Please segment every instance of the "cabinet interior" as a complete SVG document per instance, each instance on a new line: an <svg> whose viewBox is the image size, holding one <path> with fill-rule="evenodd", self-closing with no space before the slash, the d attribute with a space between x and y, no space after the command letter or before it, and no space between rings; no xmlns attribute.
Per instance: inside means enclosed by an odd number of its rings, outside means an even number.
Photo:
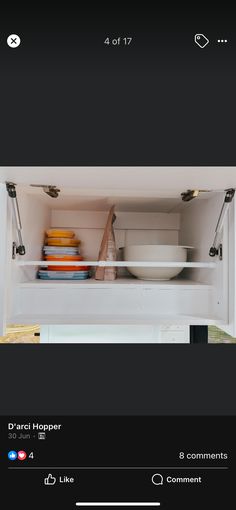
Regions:
<svg viewBox="0 0 236 510"><path fill-rule="evenodd" d="M106 194L106 190L101 191L97 194L85 195L84 190L72 188L61 188L59 198L50 198L42 189L29 186L17 186L17 192L22 224L22 233L26 251L25 257L17 257L17 262L13 261L18 282L35 282L37 267L28 266L18 267L17 263L42 260L42 247L44 243L45 231L50 228L72 229L81 241L80 250L85 260L96 261L110 205L115 204L116 220L114 225L117 253L117 259L122 260L120 248L132 244L167 244L192 246L193 250L188 250L188 261L208 263L216 262L209 255L209 249L214 236L215 227L224 194L219 192L205 193L189 202L183 202L178 192L172 192L170 198L167 192L154 196L126 196L118 195L116 191L113 196ZM207 268L185 268L176 279L170 280L169 285L174 285L182 281L210 285L214 284L214 270ZM125 268L118 268L118 278L131 282L138 281L129 274ZM13 239L15 234L13 224ZM153 284L161 285L158 281ZM46 284L49 282L40 282Z"/></svg>

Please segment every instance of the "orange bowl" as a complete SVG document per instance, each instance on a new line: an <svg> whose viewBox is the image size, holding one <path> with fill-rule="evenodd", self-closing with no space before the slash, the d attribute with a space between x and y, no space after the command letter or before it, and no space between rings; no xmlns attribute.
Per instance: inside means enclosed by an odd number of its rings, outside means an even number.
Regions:
<svg viewBox="0 0 236 510"><path fill-rule="evenodd" d="M89 269L89 267L87 266L55 266L52 265L48 266L48 270L55 271L88 271Z"/></svg>
<svg viewBox="0 0 236 510"><path fill-rule="evenodd" d="M82 261L83 259L83 257L78 255L46 255L45 258L45 260L52 261Z"/></svg>

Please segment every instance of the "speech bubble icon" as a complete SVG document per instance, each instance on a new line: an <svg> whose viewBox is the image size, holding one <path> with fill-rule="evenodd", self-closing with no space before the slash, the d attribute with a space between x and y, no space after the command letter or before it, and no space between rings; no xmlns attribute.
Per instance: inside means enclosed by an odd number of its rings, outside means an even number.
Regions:
<svg viewBox="0 0 236 510"><path fill-rule="evenodd" d="M163 476L159 473L155 473L152 477L152 483L155 485L163 485Z"/></svg>

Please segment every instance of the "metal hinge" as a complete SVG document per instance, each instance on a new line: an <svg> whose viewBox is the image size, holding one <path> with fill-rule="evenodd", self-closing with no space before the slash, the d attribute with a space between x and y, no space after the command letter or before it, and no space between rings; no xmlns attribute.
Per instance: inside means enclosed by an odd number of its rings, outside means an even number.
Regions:
<svg viewBox="0 0 236 510"><path fill-rule="evenodd" d="M60 191L61 190L56 187L58 186L52 185L35 184L31 184L31 187L37 187L42 188L44 192L52 198L58 198Z"/></svg>
<svg viewBox="0 0 236 510"><path fill-rule="evenodd" d="M198 197L200 193L208 193L212 190L196 190L198 189L192 190L188 189L187 191L181 193L182 200L185 202L191 201L193 199Z"/></svg>
<svg viewBox="0 0 236 510"><path fill-rule="evenodd" d="M223 247L222 242L219 246L218 253L219 251L219 260L223 260Z"/></svg>

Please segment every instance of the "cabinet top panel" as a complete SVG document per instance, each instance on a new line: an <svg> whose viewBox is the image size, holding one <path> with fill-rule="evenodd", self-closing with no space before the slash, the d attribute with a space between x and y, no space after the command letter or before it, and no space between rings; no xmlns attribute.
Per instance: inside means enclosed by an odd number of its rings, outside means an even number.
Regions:
<svg viewBox="0 0 236 510"><path fill-rule="evenodd" d="M188 189L196 189L223 190L227 188L236 187L236 167L118 167L22 167L0 167L0 183L4 183L8 181L23 185L53 185L72 189L76 187L84 193L109 194L127 196L179 196L180 193Z"/></svg>

